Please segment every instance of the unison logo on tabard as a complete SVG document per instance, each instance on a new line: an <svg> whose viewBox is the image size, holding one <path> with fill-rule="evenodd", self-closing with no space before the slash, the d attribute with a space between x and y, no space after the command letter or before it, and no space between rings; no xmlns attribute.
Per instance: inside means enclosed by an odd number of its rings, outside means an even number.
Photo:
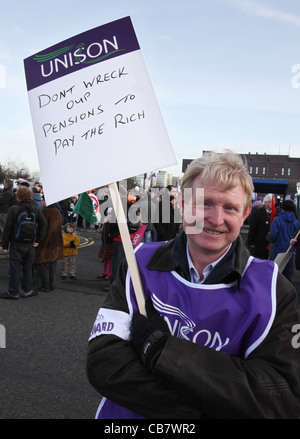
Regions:
<svg viewBox="0 0 300 439"><path fill-rule="evenodd" d="M32 59L41 64L41 73L43 77L49 77L54 73L58 73L60 69L67 69L77 64L92 64L97 63L119 52L124 51L118 47L117 37L113 36L112 40L105 39L101 42L94 42L88 45L81 43L77 45L69 45L48 53L42 54L37 54Z"/></svg>

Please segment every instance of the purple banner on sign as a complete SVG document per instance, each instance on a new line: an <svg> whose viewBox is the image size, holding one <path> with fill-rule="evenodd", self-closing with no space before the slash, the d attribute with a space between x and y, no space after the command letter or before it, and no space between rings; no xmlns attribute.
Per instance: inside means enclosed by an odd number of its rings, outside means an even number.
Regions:
<svg viewBox="0 0 300 439"><path fill-rule="evenodd" d="M130 17L126 17L93 29L75 36L57 44L24 60L27 88L28 91L42 85L79 70L115 57L129 53L140 49L139 45Z"/></svg>

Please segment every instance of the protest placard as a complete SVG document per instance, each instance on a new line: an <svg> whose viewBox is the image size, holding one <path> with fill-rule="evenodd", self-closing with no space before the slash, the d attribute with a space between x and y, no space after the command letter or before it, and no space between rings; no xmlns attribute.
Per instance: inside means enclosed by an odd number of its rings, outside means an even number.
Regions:
<svg viewBox="0 0 300 439"><path fill-rule="evenodd" d="M50 204L83 192L109 184L115 209L119 213L117 217L125 251L136 293L141 287L138 277L136 262L133 253L119 195L117 189L116 182L140 174L176 164L176 160L154 91L144 62L140 48L130 17L126 17L72 37L25 59L24 64L29 101L43 186L46 202Z"/></svg>
<svg viewBox="0 0 300 439"><path fill-rule="evenodd" d="M28 94L45 197L48 204L59 201L70 196L101 186L160 168L176 164L176 160L161 113L143 58L130 17L126 17L75 36L25 59L24 62Z"/></svg>

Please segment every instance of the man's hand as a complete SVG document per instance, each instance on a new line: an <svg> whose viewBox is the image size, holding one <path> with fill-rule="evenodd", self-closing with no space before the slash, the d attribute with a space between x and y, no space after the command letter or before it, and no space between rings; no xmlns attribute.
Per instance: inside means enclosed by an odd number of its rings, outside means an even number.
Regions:
<svg viewBox="0 0 300 439"><path fill-rule="evenodd" d="M134 314L132 319L131 334L131 343L140 355L143 363L153 371L156 363L162 351L169 336L171 335L167 324L164 319L160 316L154 308L151 300L146 300L146 306L147 318L139 313Z"/></svg>

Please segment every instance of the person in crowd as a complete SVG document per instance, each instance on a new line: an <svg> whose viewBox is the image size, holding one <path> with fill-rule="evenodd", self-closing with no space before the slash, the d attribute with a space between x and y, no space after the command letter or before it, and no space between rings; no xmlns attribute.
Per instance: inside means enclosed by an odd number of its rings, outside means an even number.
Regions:
<svg viewBox="0 0 300 439"><path fill-rule="evenodd" d="M36 290L46 292L51 291L55 289L55 281L57 264L57 260L62 259L63 255L62 221L62 216L55 204L43 208L42 213L47 221L47 232L45 237L41 244L37 247L35 255L35 268L34 272L35 286Z"/></svg>
<svg viewBox="0 0 300 439"><path fill-rule="evenodd" d="M157 192L159 191L158 188L150 188L149 190L151 198L151 206L153 206L153 210L151 216L152 225L151 236L151 240L149 241L155 242L157 241L157 237L156 224L158 221L158 206L159 200L156 193Z"/></svg>
<svg viewBox="0 0 300 439"><path fill-rule="evenodd" d="M43 199L39 189L35 186L33 186L31 190L32 190L33 195L33 199L38 205L40 209L41 210L42 210L44 206L43 203Z"/></svg>
<svg viewBox="0 0 300 439"><path fill-rule="evenodd" d="M2 238L3 238L2 245L4 253L9 251L9 261L10 263L8 288L7 292L1 294L0 298L18 300L20 296L19 289L19 279L21 273L22 275L22 297L28 298L37 294L34 288L33 269L36 248L41 244L46 234L47 226L46 219L37 205L33 200L33 195L31 190L24 186L20 186L16 193L17 204L9 208ZM32 222L30 223L21 221L24 212Z"/></svg>
<svg viewBox="0 0 300 439"><path fill-rule="evenodd" d="M300 241L299 237L297 238L292 238L290 242L290 245L293 245L295 248L295 268L300 271Z"/></svg>
<svg viewBox="0 0 300 439"><path fill-rule="evenodd" d="M77 247L78 247L80 243L80 239L74 232L74 226L70 223L66 223L64 227L63 242L64 252L63 250L62 271L61 280L65 280L69 274L71 279L76 280L76 256L78 255L78 251Z"/></svg>
<svg viewBox="0 0 300 439"><path fill-rule="evenodd" d="M249 229L248 238L247 244L253 256L262 259L268 259L269 257L267 235L270 229L271 220L272 202L272 194L269 194L264 197L263 202L263 207L255 211L251 217L251 221L249 225Z"/></svg>
<svg viewBox="0 0 300 439"><path fill-rule="evenodd" d="M3 189L0 193L0 243L2 240L2 235L7 216L9 208L13 205L16 204L16 197L14 192L12 189L12 182L10 179L6 179L5 181L4 179L4 185Z"/></svg>
<svg viewBox="0 0 300 439"><path fill-rule="evenodd" d="M175 198L177 194L177 191L174 185L168 185L167 187L168 193L169 195L174 197Z"/></svg>
<svg viewBox="0 0 300 439"><path fill-rule="evenodd" d="M298 271L300 271L300 239L298 234L298 236L296 235L295 237L291 239L290 244L290 245L294 246L295 256L295 269ZM300 290L298 287L297 289L298 300L299 306L300 304ZM299 231L298 229L298 231L297 234Z"/></svg>
<svg viewBox="0 0 300 439"><path fill-rule="evenodd" d="M19 187L22 186L28 188L30 188L30 184L26 181L22 181L19 183Z"/></svg>
<svg viewBox="0 0 300 439"><path fill-rule="evenodd" d="M101 244L99 249L98 256L103 262L103 273L97 277L97 279L104 280L110 280L112 266L113 244L113 240L110 235L110 223L112 208L108 208L107 213L105 217L103 222L97 231L101 234Z"/></svg>
<svg viewBox="0 0 300 439"><path fill-rule="evenodd" d="M33 187L35 187L42 195L43 191L43 187L41 183L39 181L35 181Z"/></svg>
<svg viewBox="0 0 300 439"><path fill-rule="evenodd" d="M76 223L77 214L75 213L74 212L74 208L78 199L78 197L77 196L73 196L70 200L69 204L66 207L66 217L67 221L66 222L74 224L75 223Z"/></svg>
<svg viewBox="0 0 300 439"><path fill-rule="evenodd" d="M246 220L247 224L250 225L251 223L252 218L256 210L262 208L264 206L262 201L260 200L258 200L253 202L251 212Z"/></svg>
<svg viewBox="0 0 300 439"><path fill-rule="evenodd" d="M271 243L269 252L271 260L275 260L276 256L280 253L285 253L288 249L290 245L290 241L295 237L297 232L299 228L299 223L296 217L296 211L294 203L290 200L285 200L282 205L282 209L276 216L273 221L269 232L267 236L267 240ZM295 262L294 257L293 253L285 267L283 271L283 275L285 275L290 282L294 273L294 266Z"/></svg>
<svg viewBox="0 0 300 439"><path fill-rule="evenodd" d="M131 282L126 259L122 264L108 296L99 311L89 338L86 369L90 384L103 396L96 417L100 419L144 418L157 419L175 419L300 418L300 349L295 349L292 342L294 325L300 322L294 286L280 273L273 261L251 257L240 235L240 229L251 210L253 187L252 179L241 157L227 150L222 154L208 153L193 161L183 177L180 199L183 229L176 238L167 242L144 243L135 253L145 296L146 315L139 310ZM204 188L204 197L199 196L198 188Z"/></svg>
<svg viewBox="0 0 300 439"><path fill-rule="evenodd" d="M278 196L276 197L275 208L277 213L279 213L282 209L282 203L283 203L280 196Z"/></svg>
<svg viewBox="0 0 300 439"><path fill-rule="evenodd" d="M146 225L147 227L144 233L143 240L143 242L151 242L152 238L152 232L154 227L153 218L154 220L156 214L155 209L156 211L156 206L154 202L152 200L152 196L150 191L145 191L142 195L141 193L140 199L136 202L136 206L138 206L140 210L141 219L142 223Z"/></svg>
<svg viewBox="0 0 300 439"><path fill-rule="evenodd" d="M63 200L62 200L58 203L60 207L60 209L62 216L63 224L64 226L67 222L68 224L68 212L70 209L71 198L67 198Z"/></svg>
<svg viewBox="0 0 300 439"><path fill-rule="evenodd" d="M172 239L177 236L180 227L181 219L180 212L175 198L173 194L176 189L172 186L170 186L161 191L158 206L158 221L155 225L156 230L157 234L157 241L166 241Z"/></svg>
<svg viewBox="0 0 300 439"><path fill-rule="evenodd" d="M122 240L115 214L114 209L112 209L112 217L110 222L109 233L110 237L113 241L112 262L112 269L110 278L111 284L115 278L120 264L125 256ZM134 232L137 231L141 224L139 216L139 209L131 209L134 205L127 198L127 192L125 188L120 185L119 190L121 199L125 206L125 215L127 219L127 223L129 232L131 239L132 239Z"/></svg>

